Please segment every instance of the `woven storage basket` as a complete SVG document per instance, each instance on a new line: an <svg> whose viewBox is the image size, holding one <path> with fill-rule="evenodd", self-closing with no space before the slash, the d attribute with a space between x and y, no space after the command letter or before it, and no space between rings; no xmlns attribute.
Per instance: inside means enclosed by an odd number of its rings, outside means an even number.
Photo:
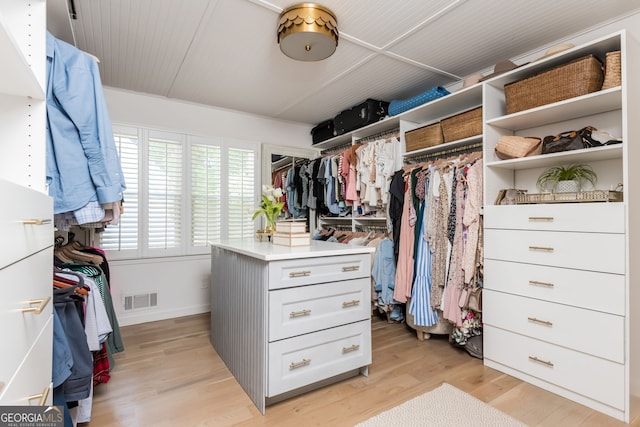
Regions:
<svg viewBox="0 0 640 427"><path fill-rule="evenodd" d="M479 107L442 120L442 130L444 138L444 142L450 142L482 134L482 107Z"/></svg>
<svg viewBox="0 0 640 427"><path fill-rule="evenodd" d="M544 71L536 75L514 82L506 84L504 88L507 114L511 114L517 112L591 93L601 89L604 78L602 63L593 55L588 55L563 65Z"/></svg>
<svg viewBox="0 0 640 427"><path fill-rule="evenodd" d="M605 64L604 81L602 87L603 90L622 85L621 84L621 51L615 51L606 53Z"/></svg>
<svg viewBox="0 0 640 427"><path fill-rule="evenodd" d="M438 145L443 143L444 141L441 123L439 122L406 132L405 135L406 150L407 152Z"/></svg>
<svg viewBox="0 0 640 427"><path fill-rule="evenodd" d="M496 145L495 150L496 156L502 160L532 156L541 154L542 148L542 143L541 138L535 137L526 137L506 135L501 137Z"/></svg>

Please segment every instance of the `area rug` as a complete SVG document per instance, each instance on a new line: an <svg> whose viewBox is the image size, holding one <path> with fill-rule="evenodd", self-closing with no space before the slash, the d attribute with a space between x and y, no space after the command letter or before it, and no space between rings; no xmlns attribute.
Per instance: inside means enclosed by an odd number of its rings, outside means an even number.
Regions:
<svg viewBox="0 0 640 427"><path fill-rule="evenodd" d="M454 426L526 427L526 425L468 394L444 382L440 387L415 398L357 425L356 427L381 427L400 426L404 427L443 426L449 427Z"/></svg>

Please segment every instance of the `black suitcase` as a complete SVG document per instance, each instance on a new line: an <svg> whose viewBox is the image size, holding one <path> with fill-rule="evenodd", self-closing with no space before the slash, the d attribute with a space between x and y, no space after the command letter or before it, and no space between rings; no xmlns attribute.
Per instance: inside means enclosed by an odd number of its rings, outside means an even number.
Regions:
<svg viewBox="0 0 640 427"><path fill-rule="evenodd" d="M334 128L334 119L329 119L322 122L317 125L311 130L312 140L312 144L316 144L334 137L336 136Z"/></svg>
<svg viewBox="0 0 640 427"><path fill-rule="evenodd" d="M339 135L378 121L384 119L387 115L389 103L388 102L371 99L367 99L366 101L340 113L334 119L334 123L336 134Z"/></svg>

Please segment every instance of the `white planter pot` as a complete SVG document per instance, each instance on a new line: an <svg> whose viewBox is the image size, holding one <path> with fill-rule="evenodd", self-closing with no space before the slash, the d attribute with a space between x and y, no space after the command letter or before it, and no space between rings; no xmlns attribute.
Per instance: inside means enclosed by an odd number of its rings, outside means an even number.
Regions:
<svg viewBox="0 0 640 427"><path fill-rule="evenodd" d="M567 181L559 181L556 186L555 191L558 193L574 192L578 192L579 190L579 186L577 181L573 180L569 180Z"/></svg>

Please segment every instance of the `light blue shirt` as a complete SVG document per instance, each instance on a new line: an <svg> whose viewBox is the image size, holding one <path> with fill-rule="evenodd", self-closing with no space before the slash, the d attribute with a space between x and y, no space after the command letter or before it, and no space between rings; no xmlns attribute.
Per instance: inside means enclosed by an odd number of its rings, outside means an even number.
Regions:
<svg viewBox="0 0 640 427"><path fill-rule="evenodd" d="M98 66L93 58L68 43L57 39L47 32L47 133L46 172L49 194L54 200L54 213L70 212L82 208L90 202L108 203L122 200L125 184L116 148L100 78Z"/></svg>

